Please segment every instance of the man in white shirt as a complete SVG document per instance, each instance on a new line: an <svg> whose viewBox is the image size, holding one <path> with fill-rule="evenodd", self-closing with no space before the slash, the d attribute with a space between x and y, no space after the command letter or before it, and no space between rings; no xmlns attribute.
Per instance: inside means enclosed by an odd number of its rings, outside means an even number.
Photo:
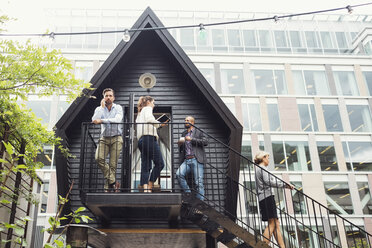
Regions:
<svg viewBox="0 0 372 248"><path fill-rule="evenodd" d="M103 173L105 180L105 187L104 185L105 192L112 190L119 191L119 184L116 180L116 169L118 160L122 147L123 142L122 135L122 127L123 111L122 107L114 102L115 99L114 92L110 87L103 90L103 98L100 106L96 108L91 121L95 124L101 124L101 135L95 156L97 162ZM110 153L109 163L106 162L106 158Z"/></svg>

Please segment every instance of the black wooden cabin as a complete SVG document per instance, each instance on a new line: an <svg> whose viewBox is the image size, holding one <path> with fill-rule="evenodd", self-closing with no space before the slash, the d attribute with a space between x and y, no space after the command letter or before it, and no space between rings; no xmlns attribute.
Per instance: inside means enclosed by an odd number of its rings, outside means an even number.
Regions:
<svg viewBox="0 0 372 248"><path fill-rule="evenodd" d="M209 162L205 169L205 179L206 197L212 204L224 210L219 212L236 213L237 193L229 178L239 182L239 173L240 159L237 155L241 150L242 126L226 106L189 58L166 29L142 30L130 32L131 38L129 42L121 41L90 81L96 90L84 93L93 97L82 97L75 100L56 125L56 132L74 157L66 158L56 149L56 164L59 195L65 196L73 180L74 184L67 209L75 209L84 205L90 210L87 214L95 220L89 223L90 226L107 230L126 230L111 236L110 247L127 247L113 244L117 242L131 243L130 239L143 237L134 230L146 228L150 230L168 230L175 227L184 231L181 236L185 239L179 247L214 247L214 239L204 233L191 221L180 216L187 199L183 199L174 175L181 162L177 147L177 142L183 129L183 119L190 114L196 118L195 125L208 136L209 145L206 149ZM154 97L156 101L155 114L166 113L170 115L173 123L168 128L168 140L164 141L164 146L167 151L168 170L161 179L167 182L166 186L162 185L159 192L148 194L142 193L138 190L132 165L135 158L134 151L136 147L130 130L135 112L134 106L139 96L148 94ZM123 152L119 161L117 174L123 190L119 193L105 193L101 191L102 178L92 157L94 150L94 140L98 139L99 131L88 124L91 120L94 110L99 104L102 97L102 90L109 87L115 90L115 103L122 105L125 110L124 122L128 123L125 128ZM147 8L131 29L142 29L164 26L150 8ZM138 79L144 73L152 73L157 79L156 85L149 92L138 84ZM171 241L176 233L163 231L164 239ZM156 234L149 242L156 242ZM91 178L92 172L96 178Z"/></svg>

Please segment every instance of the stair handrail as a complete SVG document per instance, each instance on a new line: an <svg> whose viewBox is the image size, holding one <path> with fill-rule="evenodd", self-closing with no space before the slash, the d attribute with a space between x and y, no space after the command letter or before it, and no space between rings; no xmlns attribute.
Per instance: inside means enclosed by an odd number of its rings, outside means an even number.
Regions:
<svg viewBox="0 0 372 248"><path fill-rule="evenodd" d="M247 160L247 161L260 169L264 170L266 172L271 176L287 185L289 184L274 174L264 168L260 167L259 165L237 151L233 148L214 137L209 134L201 129L194 125L192 126L194 127L200 131L204 133L203 134L208 136L208 138L211 138L224 146L235 153L237 155ZM295 188L293 189L297 191L297 192L305 197L309 198L312 202L313 201L329 211L334 215L335 215L340 218L344 221L351 225L356 227L367 234L372 238L372 234L371 234L360 228L351 222L334 211L335 210L330 209L310 196L299 190ZM231 178L231 180L235 181L236 182L235 180Z"/></svg>
<svg viewBox="0 0 372 248"><path fill-rule="evenodd" d="M240 222L250 229L253 229L254 233L256 231L246 223L241 219L239 219L237 215L229 212L229 211L222 206L217 204L211 200L210 200L204 196L206 198L207 202L211 202L215 205L224 210L224 212L229 214L231 217L235 218ZM296 222L309 229L309 230L317 235L321 235L314 230L309 226L301 222L296 218L290 214L282 210L278 207L275 208ZM257 198L257 193L253 190L238 182L232 178L230 176L226 175L227 178L235 183L244 189L255 195ZM216 167L209 163L208 164L208 165L217 171L221 173L223 173L220 169ZM332 241L324 237L321 238L325 239L328 242L334 246L339 247L340 247ZM192 189L192 190L197 194L199 193ZM262 234L259 235L263 236ZM277 245L274 243L273 243L273 244Z"/></svg>

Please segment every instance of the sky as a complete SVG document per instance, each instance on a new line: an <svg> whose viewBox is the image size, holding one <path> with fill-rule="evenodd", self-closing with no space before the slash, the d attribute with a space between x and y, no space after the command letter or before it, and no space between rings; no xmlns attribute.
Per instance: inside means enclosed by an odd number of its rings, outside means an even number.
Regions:
<svg viewBox="0 0 372 248"><path fill-rule="evenodd" d="M102 9L128 9L143 10L149 6L156 12L156 10L189 10L222 11L258 12L283 13L294 13L305 12L335 8L371 2L371 0L313 0L309 1L301 0L261 0L257 1L245 0L231 0L227 1L211 0L188 0L184 1L174 0L104 0L43 0L0 0L0 15L6 14L10 17L17 18L17 20L7 25L8 33L20 32L24 33L31 32L45 32L46 29L43 14L44 9L53 8L79 8ZM372 14L372 5L354 8L353 14ZM347 13L346 10L333 13Z"/></svg>

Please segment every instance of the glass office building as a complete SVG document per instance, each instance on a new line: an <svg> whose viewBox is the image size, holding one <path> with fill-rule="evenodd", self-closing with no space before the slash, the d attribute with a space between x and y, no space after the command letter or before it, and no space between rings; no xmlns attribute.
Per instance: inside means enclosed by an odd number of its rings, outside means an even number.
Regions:
<svg viewBox="0 0 372 248"><path fill-rule="evenodd" d="M194 63L244 127L242 150L245 155L251 158L261 148L271 153L271 170L280 177L291 182L304 192L372 234L372 198L372 115L372 15L344 15L313 15L291 18L286 20L253 22L207 27L205 31L190 28L169 30ZM144 10L128 10L51 9L46 12L52 32L79 32L121 30L131 27ZM76 76L88 82L122 38L123 32L118 33L68 36L57 36L51 46L58 49L73 62ZM162 11L154 10L165 26L172 26L271 17L275 14L264 13ZM48 222L42 217L55 212L56 198L55 171L52 148L46 148L39 158L47 164L41 172L48 183L44 185L39 226ZM35 98L26 104L51 128L68 106L63 96L46 99Z"/></svg>

